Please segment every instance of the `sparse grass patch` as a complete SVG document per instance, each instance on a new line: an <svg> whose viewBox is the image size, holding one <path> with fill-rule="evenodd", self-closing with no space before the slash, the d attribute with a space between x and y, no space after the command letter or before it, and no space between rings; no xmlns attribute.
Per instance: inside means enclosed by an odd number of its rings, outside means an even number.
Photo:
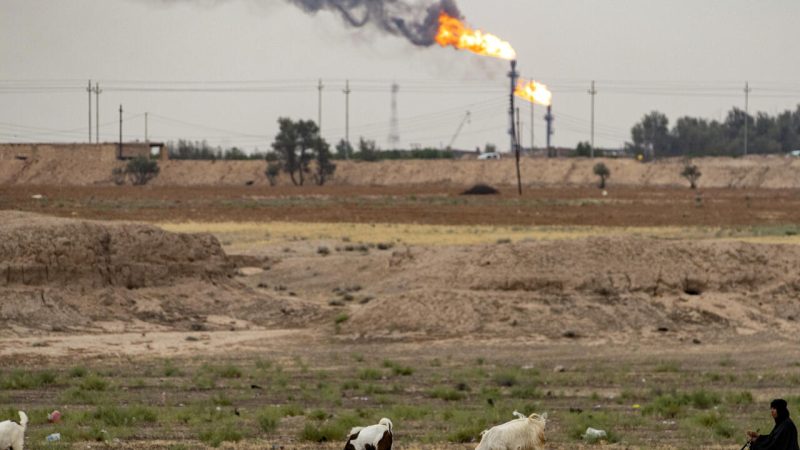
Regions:
<svg viewBox="0 0 800 450"><path fill-rule="evenodd" d="M301 431L300 436L302 440L321 443L326 442L340 441L344 439L351 428L359 424L362 419L356 414L350 413L346 413L321 423L307 421Z"/></svg>
<svg viewBox="0 0 800 450"><path fill-rule="evenodd" d="M3 375L0 379L0 388L7 390L14 390L39 388L55 384L56 380L56 376L54 372L50 371L28 372L17 369Z"/></svg>
<svg viewBox="0 0 800 450"><path fill-rule="evenodd" d="M104 391L108 389L109 385L108 381L107 381L98 374L93 373L82 378L78 385L79 388L86 391Z"/></svg>
<svg viewBox="0 0 800 450"><path fill-rule="evenodd" d="M713 432L715 436L722 438L729 438L733 437L736 431L736 427L719 411L704 411L694 415L682 422L682 426L699 427Z"/></svg>
<svg viewBox="0 0 800 450"><path fill-rule="evenodd" d="M676 373L680 372L681 368L680 363L676 361L660 361L655 367L655 372L660 373Z"/></svg>
<svg viewBox="0 0 800 450"><path fill-rule="evenodd" d="M506 371L499 372L494 375L493 380L498 386L509 387L515 386L519 381L519 371L515 370L504 370Z"/></svg>
<svg viewBox="0 0 800 450"><path fill-rule="evenodd" d="M262 409L257 416L258 425L261 430L266 433L272 433L276 430L281 419L285 416L285 412L283 408L271 406Z"/></svg>
<svg viewBox="0 0 800 450"><path fill-rule="evenodd" d="M132 426L144 423L157 423L157 414L153 409L139 405L127 407L107 406L99 406L93 411L89 413L89 417L93 420L108 426L122 427L123 426Z"/></svg>
<svg viewBox="0 0 800 450"><path fill-rule="evenodd" d="M240 426L229 419L228 421L216 422L210 424L199 432L198 437L201 441L213 447L218 447L224 442L238 442L242 440L244 436L240 430Z"/></svg>
<svg viewBox="0 0 800 450"><path fill-rule="evenodd" d="M447 387L440 387L442 386L433 388L429 392L429 397L449 401L458 401L463 400L467 395L462 391Z"/></svg>
<svg viewBox="0 0 800 450"><path fill-rule="evenodd" d="M177 368L171 360L164 361L163 374L166 377L170 377L181 376L182 372Z"/></svg>
<svg viewBox="0 0 800 450"><path fill-rule="evenodd" d="M72 378L80 378L85 377L88 373L88 371L86 367L82 366L74 366L69 370L68 375Z"/></svg>
<svg viewBox="0 0 800 450"><path fill-rule="evenodd" d="M414 369L409 366L403 366L393 361L388 360L384 360L383 366L391 369L393 374L396 376L409 376L414 373Z"/></svg>
<svg viewBox="0 0 800 450"><path fill-rule="evenodd" d="M583 440L583 436L588 427L604 430L607 434L605 441L612 443L619 442L619 437L614 430L614 426L620 423L620 417L604 412L593 411L586 413L568 413L563 418L564 425L566 429L568 437L576 441ZM593 440L588 443L595 443Z"/></svg>
<svg viewBox="0 0 800 450"><path fill-rule="evenodd" d="M383 373L379 369L371 368L363 368L359 373L359 378L362 380L379 380L383 378Z"/></svg>
<svg viewBox="0 0 800 450"><path fill-rule="evenodd" d="M741 391L737 392L731 393L726 396L726 401L729 403L739 405L751 405L754 401L754 397L750 391Z"/></svg>
<svg viewBox="0 0 800 450"><path fill-rule="evenodd" d="M348 314L344 313L340 313L334 318L334 322L336 325L340 325L349 320L349 318Z"/></svg>

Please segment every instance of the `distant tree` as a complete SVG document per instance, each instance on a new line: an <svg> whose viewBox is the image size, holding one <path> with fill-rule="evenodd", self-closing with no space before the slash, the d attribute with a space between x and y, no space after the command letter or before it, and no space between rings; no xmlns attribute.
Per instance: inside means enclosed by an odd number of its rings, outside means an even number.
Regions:
<svg viewBox="0 0 800 450"><path fill-rule="evenodd" d="M312 121L299 120L295 122L287 118L278 119L279 131L271 147L279 156L283 171L289 174L294 185L303 185L306 175L310 173L310 163L314 158L314 149L318 147L321 139L317 125Z"/></svg>
<svg viewBox="0 0 800 450"><path fill-rule="evenodd" d="M354 150L351 144L343 139L338 142L335 148L336 152L335 159L353 159Z"/></svg>
<svg viewBox="0 0 800 450"><path fill-rule="evenodd" d="M276 162L280 160L280 156L277 152L273 151L269 151L264 155L264 159L268 162Z"/></svg>
<svg viewBox="0 0 800 450"><path fill-rule="evenodd" d="M669 121L663 114L656 112L646 115L632 130L632 142L626 144L626 151L646 155L649 160L655 155L664 156L741 156L744 151L745 124L748 130L748 153L753 154L776 153L785 153L800 148L800 105L794 111L788 110L774 116L761 112L753 116L738 108L730 110L723 121L691 117L679 117L672 129L668 128Z"/></svg>
<svg viewBox="0 0 800 450"><path fill-rule="evenodd" d="M296 121L286 118L279 118L279 131L271 147L277 155L277 160L280 164L280 169L289 174L294 185L303 185L308 174L312 175L315 182L321 185L334 173L336 165L331 162L330 148L328 143L320 136L318 126L312 121L300 120ZM311 163L314 159L316 163L315 172L311 172ZM274 171L275 164L271 170L269 164L267 170Z"/></svg>
<svg viewBox="0 0 800 450"><path fill-rule="evenodd" d="M701 177L702 174L699 169L696 165L686 164L681 172L681 176L687 179L690 183L690 189L696 189L697 185L696 184L697 180Z"/></svg>
<svg viewBox="0 0 800 450"><path fill-rule="evenodd" d="M495 153L497 152L497 148L495 144L489 143L487 143L484 148L484 153Z"/></svg>
<svg viewBox="0 0 800 450"><path fill-rule="evenodd" d="M277 178L280 173L282 166L280 162L277 161L267 162L267 167L265 171L265 174L271 186L275 186L277 183Z"/></svg>
<svg viewBox="0 0 800 450"><path fill-rule="evenodd" d="M354 156L358 159L365 161L377 161L380 157L379 153L379 149L376 144L374 140L365 140L363 137L359 139L359 152Z"/></svg>
<svg viewBox="0 0 800 450"><path fill-rule="evenodd" d="M580 142L577 144L576 151L576 156L579 157L589 157L591 154L591 147L590 143L586 142Z"/></svg>
<svg viewBox="0 0 800 450"><path fill-rule="evenodd" d="M131 180L134 185L144 185L157 176L160 171L157 161L144 157L138 157L128 161L125 169L125 173Z"/></svg>
<svg viewBox="0 0 800 450"><path fill-rule="evenodd" d="M328 143L320 138L316 141L314 150L316 158L316 171L314 175L315 181L318 185L322 186L334 173L336 169L336 165L331 160L331 156Z"/></svg>
<svg viewBox="0 0 800 450"><path fill-rule="evenodd" d="M633 142L632 149L637 153L643 154L649 160L654 159L656 155L667 155L671 147L671 137L669 131L669 120L666 115L657 111L653 111L643 117L641 121L633 127L631 132Z"/></svg>
<svg viewBox="0 0 800 450"><path fill-rule="evenodd" d="M610 177L611 173L609 169L602 161L594 165L593 172L594 174L600 177L600 181L599 188L601 189L605 189L606 183L606 179Z"/></svg>
<svg viewBox="0 0 800 450"><path fill-rule="evenodd" d="M243 151L237 147L233 147L228 149L223 152L223 158L226 160L245 160L249 159L248 155Z"/></svg>

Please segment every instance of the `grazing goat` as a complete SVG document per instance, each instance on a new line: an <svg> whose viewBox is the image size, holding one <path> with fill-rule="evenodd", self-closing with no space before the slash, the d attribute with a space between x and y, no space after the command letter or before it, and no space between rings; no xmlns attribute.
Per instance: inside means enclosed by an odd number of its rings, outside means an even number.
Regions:
<svg viewBox="0 0 800 450"><path fill-rule="evenodd" d="M24 442L24 436L28 421L27 415L23 412L19 411L20 422L19 423L9 420L0 422L0 449L23 450Z"/></svg>
<svg viewBox="0 0 800 450"><path fill-rule="evenodd" d="M382 418L377 425L373 425L365 427L354 427L350 432L344 450L391 450L392 446L392 422L387 418Z"/></svg>
<svg viewBox="0 0 800 450"><path fill-rule="evenodd" d="M544 432L546 424L546 414L541 416L537 414L532 414L527 417L515 411L513 414L519 418L494 427L481 433L481 440L476 450L544 450L545 442L545 436Z"/></svg>

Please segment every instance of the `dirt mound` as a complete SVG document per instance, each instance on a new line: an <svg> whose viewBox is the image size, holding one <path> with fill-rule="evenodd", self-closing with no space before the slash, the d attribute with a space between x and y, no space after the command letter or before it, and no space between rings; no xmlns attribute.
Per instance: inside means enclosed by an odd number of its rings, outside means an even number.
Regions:
<svg viewBox="0 0 800 450"><path fill-rule="evenodd" d="M50 330L85 329L102 328L102 323L115 323L117 328L155 326L160 327L227 328L241 320L260 325L280 324L290 326L315 315L315 308L299 300L272 297L248 288L235 280L236 262L225 254L215 237L204 234L193 235L168 233L156 227L138 224L93 222L53 218L18 212L0 212L0 322L11 328L21 327ZM208 321L211 316L230 317L225 320Z"/></svg>
<svg viewBox="0 0 800 450"><path fill-rule="evenodd" d="M462 192L461 195L496 195L500 193L497 189L488 185L484 184L477 184L469 189Z"/></svg>
<svg viewBox="0 0 800 450"><path fill-rule="evenodd" d="M674 333L683 338L711 334L713 339L732 333L746 334L762 332L793 333L799 332L800 305L796 300L800 291L800 247L713 241L671 241L632 237L628 238L600 238L553 242L524 242L463 248L414 249L385 262L393 269L375 281L368 291L378 299L354 311L349 326L366 335L414 334L439 336L473 334L537 334L553 337L571 336L627 340L632 336Z"/></svg>
<svg viewBox="0 0 800 450"><path fill-rule="evenodd" d="M114 185L112 170L125 166L125 162L116 160L116 146L110 145L0 144L0 184L29 185ZM362 186L390 186L424 184L444 184L469 187L479 181L494 186L511 184L516 178L516 169L513 157L500 160L413 160L373 162L337 161L337 169L331 184ZM787 158L776 155L739 158L697 158L692 161L703 173L697 185L701 188L739 187L764 188L800 188L800 158ZM266 161L173 161L159 161L160 173L151 183L166 186L270 186L265 173ZM575 158L534 159L526 157L521 160L522 183L527 186L594 185L597 181L592 169L598 160ZM669 158L650 163L643 163L630 159L603 159L611 174L609 186L688 186L680 174L686 162L681 158ZM277 178L279 186L293 184L284 173Z"/></svg>

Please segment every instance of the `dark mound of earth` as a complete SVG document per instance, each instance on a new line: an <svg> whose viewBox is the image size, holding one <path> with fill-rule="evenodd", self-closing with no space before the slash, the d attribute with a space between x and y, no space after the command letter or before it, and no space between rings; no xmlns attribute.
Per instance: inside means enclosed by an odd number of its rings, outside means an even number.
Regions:
<svg viewBox="0 0 800 450"><path fill-rule="evenodd" d="M500 193L498 190L491 186L484 184L477 184L469 189L461 193L460 195L496 195Z"/></svg>

